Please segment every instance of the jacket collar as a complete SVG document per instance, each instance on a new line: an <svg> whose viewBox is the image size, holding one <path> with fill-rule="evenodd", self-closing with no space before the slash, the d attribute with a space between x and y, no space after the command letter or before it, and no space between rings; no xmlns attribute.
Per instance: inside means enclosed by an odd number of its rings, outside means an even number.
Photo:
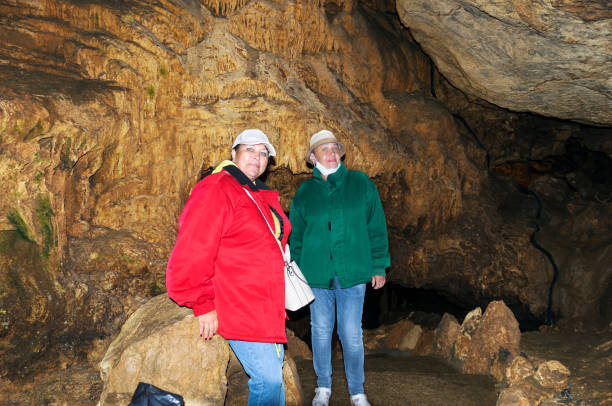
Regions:
<svg viewBox="0 0 612 406"><path fill-rule="evenodd" d="M260 190L271 190L265 183L258 179L253 182L234 164L224 166L223 169L236 179L240 185L244 186L248 186L252 191L256 192Z"/></svg>
<svg viewBox="0 0 612 406"><path fill-rule="evenodd" d="M334 186L340 185L343 181L348 170L346 168L343 162L341 160L339 169L334 173L329 175L326 180L322 178L320 171L315 167L313 169L313 176L314 178L324 182L326 181L330 184Z"/></svg>

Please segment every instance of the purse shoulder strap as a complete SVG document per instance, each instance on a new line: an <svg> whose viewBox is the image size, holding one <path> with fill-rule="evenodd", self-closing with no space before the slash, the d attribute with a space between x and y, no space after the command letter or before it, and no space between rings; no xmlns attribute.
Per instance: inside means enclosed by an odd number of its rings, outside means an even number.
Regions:
<svg viewBox="0 0 612 406"><path fill-rule="evenodd" d="M285 254L280 242L276 237L276 236L271 226L263 212L249 191L245 188L242 188L245 192L253 202L262 216L267 225L269 230L272 234L274 239L277 243L278 246L285 261L286 262Z"/></svg>

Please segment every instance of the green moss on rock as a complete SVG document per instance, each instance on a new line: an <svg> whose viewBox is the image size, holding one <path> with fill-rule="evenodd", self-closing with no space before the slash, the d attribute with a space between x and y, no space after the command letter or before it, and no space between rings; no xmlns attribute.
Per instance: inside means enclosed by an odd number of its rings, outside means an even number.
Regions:
<svg viewBox="0 0 612 406"><path fill-rule="evenodd" d="M48 196L42 196L39 200L38 205L36 209L42 236L42 253L45 258L48 258L52 248L56 245L54 230L52 219L54 213L51 207L50 201Z"/></svg>
<svg viewBox="0 0 612 406"><path fill-rule="evenodd" d="M27 224L20 213L18 209L10 209L7 215L7 218L12 225L13 225L20 236L25 240L32 242L34 242L34 239Z"/></svg>

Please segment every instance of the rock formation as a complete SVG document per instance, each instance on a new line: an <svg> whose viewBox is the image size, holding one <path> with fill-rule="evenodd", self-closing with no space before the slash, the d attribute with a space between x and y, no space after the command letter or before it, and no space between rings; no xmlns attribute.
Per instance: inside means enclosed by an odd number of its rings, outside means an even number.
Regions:
<svg viewBox="0 0 612 406"><path fill-rule="evenodd" d="M612 125L612 83L609 76L612 71L612 13L607 1L525 1L499 2L448 0L441 1L425 0L417 1L397 0L397 9L403 24L409 27L414 37L433 60L440 72L457 87L465 92L514 111L527 111L549 116L606 126Z"/></svg>
<svg viewBox="0 0 612 406"><path fill-rule="evenodd" d="M245 395L244 400L234 395L227 404L226 397L230 359L237 370L246 376L226 341L218 336L207 342L197 336L198 322L190 309L181 308L169 299L166 294L162 294L150 300L138 309L123 325L120 333L111 344L100 365L104 388L98 406L126 405L130 400L138 382L149 383L172 393L180 394L187 405L199 406L208 405L245 404L248 391L246 379L242 383L242 391ZM301 405L301 388L292 359L287 358L283 372L286 390L287 405Z"/></svg>
<svg viewBox="0 0 612 406"><path fill-rule="evenodd" d="M526 405L545 405L548 400L551 404L566 397L563 392L570 393L569 378L572 374L568 368L557 360L540 359L521 350L521 334L518 327L518 323L513 314L503 301L493 301L487 305L484 315L479 307L469 312L460 324L454 316L445 313L434 331L430 331L434 341L429 341L426 334L419 334L414 346L402 348L399 343L411 341L415 338L415 327L421 327L406 319L389 326L382 326L374 333L366 334L364 339L366 347L370 352L393 351L408 352L421 355L433 355L443 359L462 372L468 374L491 375L497 383L500 390L497 406Z"/></svg>
<svg viewBox="0 0 612 406"><path fill-rule="evenodd" d="M126 322L106 353L100 367L104 388L98 405L103 406L125 405L129 403L133 393L139 382L149 383L164 390L181 395L188 405L223 405L225 398L227 381L226 373L231 351L227 342L218 336L209 341L205 341L197 336L198 322L190 309L180 308L165 295L159 295L140 307Z"/></svg>
<svg viewBox="0 0 612 406"><path fill-rule="evenodd" d="M543 161L548 155L559 156L571 137L590 137L588 147L608 163L612 148L606 149L605 134L574 124L507 112L458 91L442 78L385 2L321 1L214 1L178 0L105 2L0 0L0 309L0 378L28 375L35 361L55 361L59 352L78 353L81 343L113 338L129 315L149 298L164 292L165 265L177 233L177 218L194 184L221 160L227 158L233 139L240 130L256 126L266 132L279 153L266 181L279 191L286 210L297 185L311 173L304 160L309 135L324 127L332 130L347 147L346 166L366 172L377 183L388 218L393 261L389 277L412 287L434 289L462 304L477 305L497 297L537 318L546 313L553 270L546 256L531 244L535 204L516 187L518 163L499 173L490 172L488 162L498 166L511 161ZM582 163L563 173L562 180L554 170L528 178L544 197L545 215L537 238L555 254L562 269L553 302L555 313L583 319L599 316L610 275L610 230L606 183L597 183ZM567 234L581 241L572 256L563 257ZM598 227L592 238L580 228L585 223ZM565 177L582 188L566 187Z"/></svg>

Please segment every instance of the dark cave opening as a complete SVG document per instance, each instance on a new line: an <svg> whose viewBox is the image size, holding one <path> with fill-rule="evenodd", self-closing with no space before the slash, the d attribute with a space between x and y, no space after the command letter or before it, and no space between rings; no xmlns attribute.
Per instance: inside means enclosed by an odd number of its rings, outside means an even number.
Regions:
<svg viewBox="0 0 612 406"><path fill-rule="evenodd" d="M522 332L538 330L539 327L545 324L545 315L535 315L529 311L528 307L510 298L491 298L475 300L473 305L462 304L433 289L424 289L407 287L398 282L388 281L383 289L374 290L368 283L364 303L362 322L364 330L371 330L396 323L402 320L407 319L427 329L433 330L437 327L444 313L449 313L461 323L467 314L478 306L484 313L489 302L493 300L504 300L505 304L512 310ZM307 306L295 312L288 311L287 327L310 346L310 313ZM338 340L336 335L333 340Z"/></svg>
<svg viewBox="0 0 612 406"><path fill-rule="evenodd" d="M368 287L364 304L363 326L367 329L377 328L381 325L389 325L407 318L424 327L432 329L436 328L444 313L448 313L452 315L461 323L467 314L478 306L484 313L488 304L494 300L504 300L505 304L512 310L519 324L520 331L529 331L536 330L545 322L544 315L535 315L529 311L527 306L511 298L479 298L470 303L451 298L442 292L431 289L412 288L393 281L387 283L382 290L376 291Z"/></svg>

